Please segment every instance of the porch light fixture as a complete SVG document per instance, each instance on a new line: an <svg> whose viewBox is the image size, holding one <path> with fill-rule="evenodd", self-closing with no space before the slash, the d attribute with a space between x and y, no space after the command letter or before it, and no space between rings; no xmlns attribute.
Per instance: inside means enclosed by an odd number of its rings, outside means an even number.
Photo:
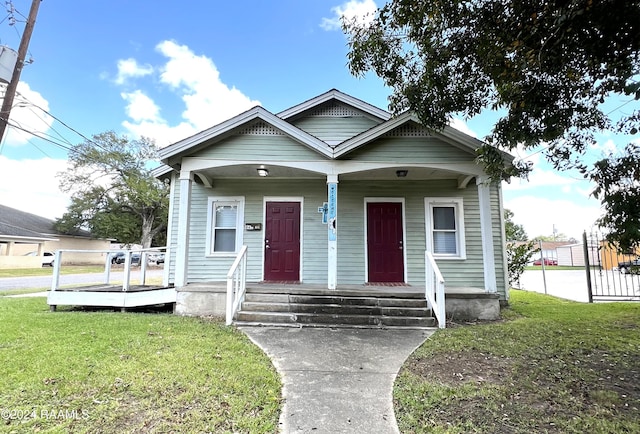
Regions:
<svg viewBox="0 0 640 434"><path fill-rule="evenodd" d="M400 178L406 177L408 173L408 170L404 169L400 169L402 170L396 170L396 176Z"/></svg>
<svg viewBox="0 0 640 434"><path fill-rule="evenodd" d="M260 177L267 177L269 174L269 170L263 167L259 167L261 168L257 168L257 172Z"/></svg>

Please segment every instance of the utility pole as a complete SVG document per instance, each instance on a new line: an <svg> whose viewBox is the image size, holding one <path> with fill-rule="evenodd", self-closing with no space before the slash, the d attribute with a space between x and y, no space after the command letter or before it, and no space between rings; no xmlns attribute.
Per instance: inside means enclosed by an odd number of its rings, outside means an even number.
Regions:
<svg viewBox="0 0 640 434"><path fill-rule="evenodd" d="M32 0L32 2L25 29L20 42L16 64L14 68L11 80L7 86L0 112L0 142L3 140L7 126L14 99L17 87L26 56L30 39L32 34L41 0Z"/></svg>

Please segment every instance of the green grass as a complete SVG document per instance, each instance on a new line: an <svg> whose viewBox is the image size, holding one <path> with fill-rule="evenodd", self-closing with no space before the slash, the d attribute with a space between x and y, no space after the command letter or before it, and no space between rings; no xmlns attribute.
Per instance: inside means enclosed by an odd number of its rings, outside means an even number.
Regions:
<svg viewBox="0 0 640 434"><path fill-rule="evenodd" d="M401 431L407 433L525 433L538 432L561 433L586 433L640 432L640 304L627 303L581 304L538 294L513 290L510 307L504 310L505 321L450 328L439 331L411 356L399 374L394 390L396 413Z"/></svg>
<svg viewBox="0 0 640 434"><path fill-rule="evenodd" d="M9 269L0 269L0 278L9 277L18 277L41 276L53 275L53 267L42 267L40 268L31 268ZM61 274L71 274L94 273L100 273L104 272L104 266L83 266L63 265L61 268Z"/></svg>
<svg viewBox="0 0 640 434"><path fill-rule="evenodd" d="M585 270L585 266L562 266L564 265L556 266L552 266L548 265L544 267L546 272L547 271L572 270ZM537 266L531 265L524 268L527 270L542 270L542 266L541 265Z"/></svg>
<svg viewBox="0 0 640 434"><path fill-rule="evenodd" d="M166 313L128 313L63 309L51 314L44 299L0 299L0 317L3 323L0 338L0 412L0 432L212 432L271 433L276 431L280 408L281 383L269 359L240 332L211 320L177 316Z"/></svg>

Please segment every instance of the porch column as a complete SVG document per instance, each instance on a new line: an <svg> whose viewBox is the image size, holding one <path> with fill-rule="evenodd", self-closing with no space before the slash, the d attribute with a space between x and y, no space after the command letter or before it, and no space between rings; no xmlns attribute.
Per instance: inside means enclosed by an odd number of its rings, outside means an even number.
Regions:
<svg viewBox="0 0 640 434"><path fill-rule="evenodd" d="M337 288L337 193L338 175L327 175L328 195L328 214L327 219L328 225L328 289L332 290Z"/></svg>
<svg viewBox="0 0 640 434"><path fill-rule="evenodd" d="M174 284L176 288L181 287L186 285L188 280L188 263L189 241L190 213L190 204L192 184L192 175L190 171L181 171L179 181L179 202L178 223L176 253L175 278Z"/></svg>
<svg viewBox="0 0 640 434"><path fill-rule="evenodd" d="M495 264L494 246L491 210L490 190L491 186L490 180L486 177L477 177L476 182L478 189L478 194L480 213L480 218L481 234L483 257L485 290L489 293L493 293L497 292L497 286Z"/></svg>

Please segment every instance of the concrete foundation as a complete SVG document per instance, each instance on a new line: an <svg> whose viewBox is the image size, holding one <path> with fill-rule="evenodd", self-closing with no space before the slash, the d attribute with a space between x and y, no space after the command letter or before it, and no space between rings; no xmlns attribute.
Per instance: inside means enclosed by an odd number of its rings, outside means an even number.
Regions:
<svg viewBox="0 0 640 434"><path fill-rule="evenodd" d="M446 293L445 297L446 299L445 309L447 318L453 320L475 321L476 320L496 320L500 318L500 302L498 294L478 293L460 292L462 293Z"/></svg>
<svg viewBox="0 0 640 434"><path fill-rule="evenodd" d="M177 290L175 313L179 315L194 316L214 316L224 318L226 313L226 289L212 287L204 288L200 287L196 288L185 287Z"/></svg>

